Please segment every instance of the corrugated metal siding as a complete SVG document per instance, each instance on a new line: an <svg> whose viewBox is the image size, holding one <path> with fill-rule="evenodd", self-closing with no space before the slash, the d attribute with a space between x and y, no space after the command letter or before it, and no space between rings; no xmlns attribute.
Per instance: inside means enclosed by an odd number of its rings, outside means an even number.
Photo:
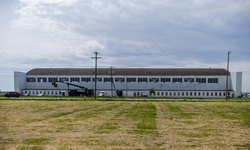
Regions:
<svg viewBox="0 0 250 150"><path fill-rule="evenodd" d="M113 68L113 75L123 75L138 76L142 75L153 76L158 75L156 76L176 75L176 76L181 75L227 75L227 71L226 69L218 68ZM36 68L31 70L26 74L29 75L94 75L94 68ZM98 75L110 75L110 68L98 68Z"/></svg>

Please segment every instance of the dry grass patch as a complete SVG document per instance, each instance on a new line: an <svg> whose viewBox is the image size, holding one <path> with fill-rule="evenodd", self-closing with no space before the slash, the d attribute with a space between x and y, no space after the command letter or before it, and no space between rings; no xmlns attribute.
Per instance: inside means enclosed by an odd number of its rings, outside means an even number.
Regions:
<svg viewBox="0 0 250 150"><path fill-rule="evenodd" d="M250 149L249 141L250 141L250 102L133 102L111 101L9 101L0 101L0 120L1 124L0 129L0 149L17 149L21 150L42 149L60 150L77 149L151 149L155 150L162 149Z"/></svg>

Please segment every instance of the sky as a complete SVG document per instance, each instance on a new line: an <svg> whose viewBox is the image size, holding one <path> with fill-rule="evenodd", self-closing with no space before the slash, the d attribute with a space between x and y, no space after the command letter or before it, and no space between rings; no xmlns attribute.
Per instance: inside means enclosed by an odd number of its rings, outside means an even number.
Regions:
<svg viewBox="0 0 250 150"><path fill-rule="evenodd" d="M94 59L91 58L96 50L99 54L98 67L107 68L111 66L115 68L145 67L186 68L227 68L227 63L228 51L231 51L229 67L230 73L243 71L243 81L242 92L250 92L250 0L187 0L183 1L171 0L155 0L151 1L141 0L0 0L0 52L1 56L0 61L0 91L7 91L14 90L14 71L27 72L34 68L94 68Z"/></svg>

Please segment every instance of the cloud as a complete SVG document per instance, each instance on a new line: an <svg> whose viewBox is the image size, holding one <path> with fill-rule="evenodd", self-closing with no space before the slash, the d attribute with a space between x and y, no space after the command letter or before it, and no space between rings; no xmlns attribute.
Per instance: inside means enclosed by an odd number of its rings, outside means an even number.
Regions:
<svg viewBox="0 0 250 150"><path fill-rule="evenodd" d="M71 4L76 2L76 0L21 0L19 1L23 4L32 5L44 5L42 4L50 5L54 4L65 5L71 5Z"/></svg>
<svg viewBox="0 0 250 150"><path fill-rule="evenodd" d="M63 47L57 46L53 51L60 51L63 49L67 49L72 52L76 51L77 54L83 46L84 51L88 52L93 49L99 50L112 56L112 53L119 55L121 53L132 56L138 53L148 55L153 51L159 55L164 54L178 55L181 57L188 55L190 57L197 58L196 52L198 54L213 52L221 54L221 50L239 46L237 37L242 35L240 30L233 25L240 24L244 27L244 31L249 32L249 28L238 22L243 22L250 23L242 20L247 18L244 13L249 12L249 2L245 1L236 2L232 1L228 2L202 1L189 0L184 2L169 1L151 1L142 3L139 1L87 1L89 0L81 1L62 1L58 0L52 1L40 1L22 0L20 8L15 12L19 14L19 18L12 22L13 27L25 29L29 30L33 30L34 36L42 35L43 36L40 40L46 38L55 43L53 44L46 41L40 46L47 44L50 48L60 43ZM236 20L228 17L228 15L234 16L239 15ZM250 40L247 37L244 44ZM245 40L240 37L241 43ZM242 52L247 52L243 48ZM88 46L89 42L93 45ZM230 39L227 37L235 37Z"/></svg>
<svg viewBox="0 0 250 150"><path fill-rule="evenodd" d="M129 0L124 1L120 0L98 1L100 0L21 0L15 4L14 11L11 17L4 17L3 22L0 40L0 47L1 53L7 56L0 60L1 63L8 62L2 68L12 68L11 71L16 70L22 70L27 71L33 68L42 67L93 67L93 61L91 57L94 51L98 51L102 59L98 60L101 67L115 66L116 67L221 67L225 68L225 64L228 50L232 51L231 60L233 64L237 64L234 70L244 64L249 64L248 60L250 56L249 46L250 40L250 19L247 14L250 14L250 2L246 0L241 0L237 1L231 0L226 1L204 0L203 1L195 0L178 1L170 0L145 1ZM248 71L244 67L243 71Z"/></svg>

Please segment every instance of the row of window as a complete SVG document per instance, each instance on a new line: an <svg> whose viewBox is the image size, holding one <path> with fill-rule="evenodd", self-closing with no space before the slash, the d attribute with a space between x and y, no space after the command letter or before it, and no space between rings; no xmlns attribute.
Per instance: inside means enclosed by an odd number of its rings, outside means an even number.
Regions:
<svg viewBox="0 0 250 150"><path fill-rule="evenodd" d="M40 94L45 95L62 95L62 92L60 91L24 91L24 95L42 95Z"/></svg>
<svg viewBox="0 0 250 150"><path fill-rule="evenodd" d="M222 97L220 96L225 96L226 93L224 92L162 92L164 91L160 92L158 91L151 95L160 96L171 96L169 97L174 96L200 96L204 97L213 96L217 96ZM44 95L62 95L62 91L24 91L24 94L35 95L43 94ZM136 93L135 91L134 96L146 95L145 94L145 92L138 92ZM230 95L230 92L228 92L228 95Z"/></svg>
<svg viewBox="0 0 250 150"><path fill-rule="evenodd" d="M163 96L225 96L226 93L224 92L156 92L152 95ZM230 92L227 94L230 95Z"/></svg>
<svg viewBox="0 0 250 150"><path fill-rule="evenodd" d="M159 83L157 82L165 83L169 82L176 83L191 83L195 82L200 83L218 83L218 78L136 78L132 77L126 78L118 77L120 78L102 78L98 77L97 80L97 82L104 82L104 83L113 81L122 83L126 81L125 80L129 83L137 83L135 82L142 83L148 83L146 82L155 83ZM92 82L90 81L94 82L95 80L95 78L87 77L81 77L83 78L75 77L68 78L66 77L62 78L52 77L47 78L43 77L37 77L39 78L32 77L28 77L27 80L27 82Z"/></svg>

